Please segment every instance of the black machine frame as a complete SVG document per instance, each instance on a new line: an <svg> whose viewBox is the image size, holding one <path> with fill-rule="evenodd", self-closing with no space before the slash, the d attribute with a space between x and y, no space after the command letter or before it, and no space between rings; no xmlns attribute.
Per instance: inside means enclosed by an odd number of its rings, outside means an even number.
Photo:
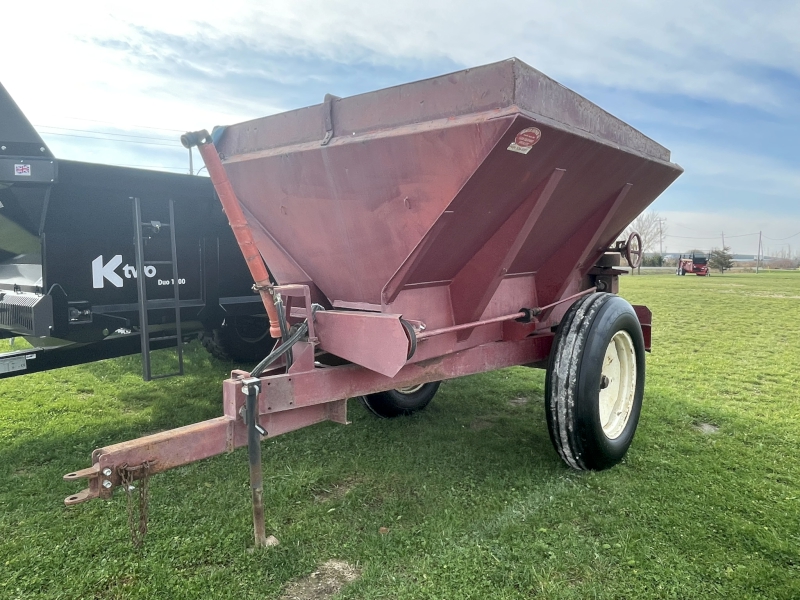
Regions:
<svg viewBox="0 0 800 600"><path fill-rule="evenodd" d="M139 352L176 345L194 336L219 330L237 318L248 318L248 342L269 337L263 305L251 288L252 280L208 177L202 177L56 159L4 88L0 84L0 339L23 337L34 347L0 354L0 379ZM136 223L134 205L139 206L140 222ZM150 331L144 344L140 330Z"/></svg>

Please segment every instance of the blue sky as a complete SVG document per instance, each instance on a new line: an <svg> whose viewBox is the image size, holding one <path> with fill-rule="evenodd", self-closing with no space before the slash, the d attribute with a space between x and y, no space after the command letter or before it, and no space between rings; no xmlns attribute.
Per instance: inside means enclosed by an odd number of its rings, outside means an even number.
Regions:
<svg viewBox="0 0 800 600"><path fill-rule="evenodd" d="M41 131L50 148L61 158L187 170L188 156L176 141L179 131L230 123L320 102L326 92L346 96L516 56L593 101L672 150L674 160L687 171L653 206L667 219L669 251L717 245L721 232L736 252L755 252L757 236L747 234L764 231L766 248L800 250L800 224L800 2L775 0L756 3L737 0L650 2L640 0L492 2L417 0L386 2L296 0L290 2L198 1L190 2L44 2L37 20L23 11L4 14L6 47L26 48L26 52L0 63L0 79Z"/></svg>

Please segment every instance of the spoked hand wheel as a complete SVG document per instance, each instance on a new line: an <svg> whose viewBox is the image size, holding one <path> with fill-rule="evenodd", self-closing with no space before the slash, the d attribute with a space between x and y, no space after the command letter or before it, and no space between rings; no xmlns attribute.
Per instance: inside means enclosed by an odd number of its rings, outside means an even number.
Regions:
<svg viewBox="0 0 800 600"><path fill-rule="evenodd" d="M624 253L626 260L631 268L631 269L635 269L639 267L641 263L643 255L643 245L641 235L637 232L632 232L625 243Z"/></svg>

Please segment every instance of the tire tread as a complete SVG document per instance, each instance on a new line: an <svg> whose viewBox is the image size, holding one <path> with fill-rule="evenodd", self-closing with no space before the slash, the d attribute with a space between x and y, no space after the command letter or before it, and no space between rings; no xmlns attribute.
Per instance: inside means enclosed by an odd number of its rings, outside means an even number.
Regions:
<svg viewBox="0 0 800 600"><path fill-rule="evenodd" d="M583 457L583 448L574 426L576 409L575 404L580 365L580 358L588 338L588 332L592 325L594 315L614 296L608 293L594 293L578 300L573 305L562 320L556 335L555 348L551 355L547 378L548 416L548 428L552 442L563 461L576 470L588 470Z"/></svg>

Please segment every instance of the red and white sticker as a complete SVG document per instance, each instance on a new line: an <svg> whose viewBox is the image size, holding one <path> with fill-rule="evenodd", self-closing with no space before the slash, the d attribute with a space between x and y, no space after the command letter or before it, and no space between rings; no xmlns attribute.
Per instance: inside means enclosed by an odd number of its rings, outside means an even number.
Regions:
<svg viewBox="0 0 800 600"><path fill-rule="evenodd" d="M31 176L31 164L14 164L14 172L15 176Z"/></svg>
<svg viewBox="0 0 800 600"><path fill-rule="evenodd" d="M538 128L532 127L521 130L515 137L515 140L508 146L508 150L523 154L527 154L536 143L538 143L542 136L542 132Z"/></svg>

